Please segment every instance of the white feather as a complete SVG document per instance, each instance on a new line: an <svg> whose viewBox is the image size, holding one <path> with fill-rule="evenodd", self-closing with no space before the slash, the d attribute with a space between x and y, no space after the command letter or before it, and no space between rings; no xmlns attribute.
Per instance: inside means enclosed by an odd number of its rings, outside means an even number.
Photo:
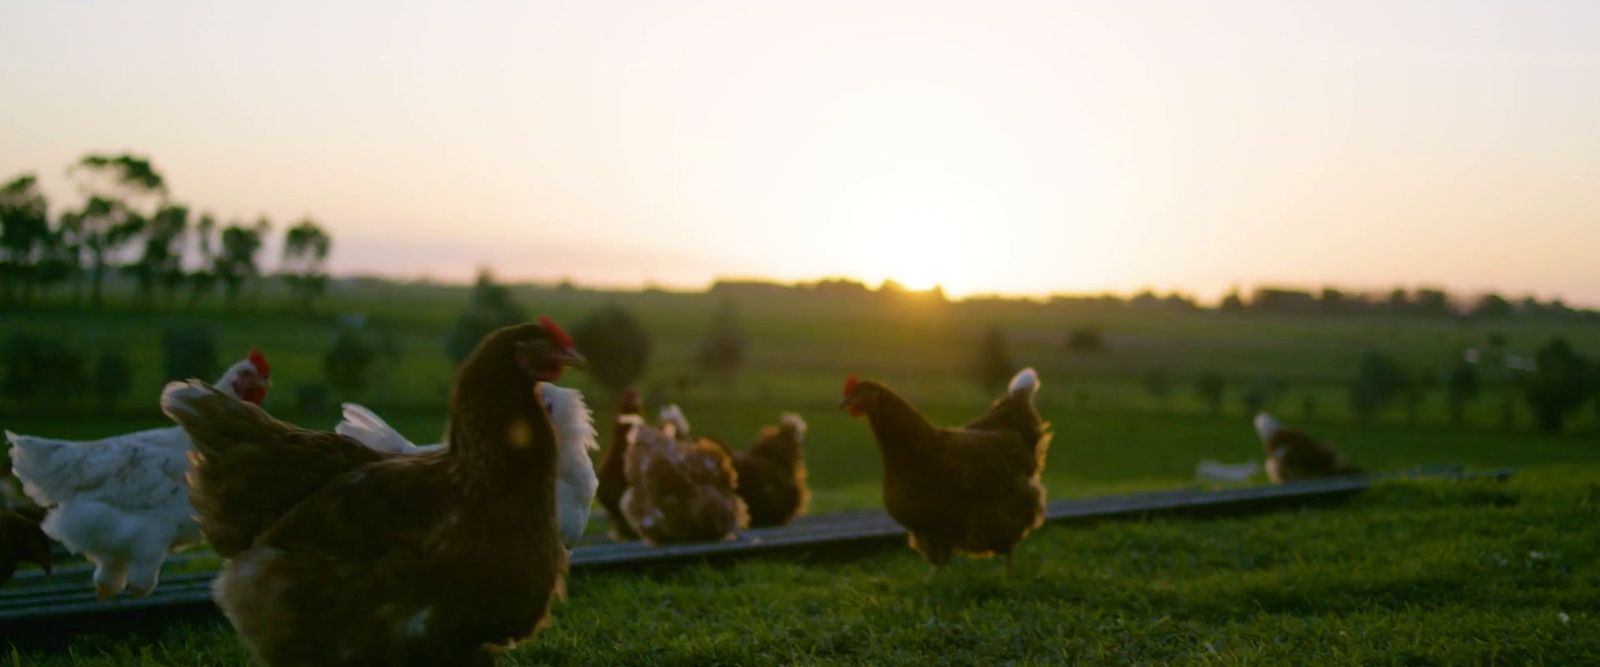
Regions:
<svg viewBox="0 0 1600 667"><path fill-rule="evenodd" d="M1195 467L1195 475L1197 480L1207 482L1242 482L1247 481L1254 476L1259 465L1259 461L1253 459L1247 462L1238 464L1228 464L1208 459L1197 463Z"/></svg>
<svg viewBox="0 0 1600 667"><path fill-rule="evenodd" d="M1264 442L1269 440L1280 431L1284 428L1278 421L1268 414L1263 412L1258 414L1254 419L1254 427L1260 439Z"/></svg>
<svg viewBox="0 0 1600 667"><path fill-rule="evenodd" d="M1037 373L1033 368L1029 367L1023 369L1016 374L1009 383L1008 392L1013 394L1022 391L1026 391L1030 393L1036 393L1040 386L1040 381Z"/></svg>
<svg viewBox="0 0 1600 667"><path fill-rule="evenodd" d="M439 445L417 446L402 435L374 413L365 407L355 403L343 403L342 408L342 419L335 427L335 432L351 438L372 449L385 452L400 454L415 454L439 448Z"/></svg>
<svg viewBox="0 0 1600 667"><path fill-rule="evenodd" d="M792 412L786 412L781 415L780 419L780 423L789 426L794 429L797 435L803 439L807 431L808 426L804 419L796 413Z"/></svg>
<svg viewBox="0 0 1600 667"><path fill-rule="evenodd" d="M686 438L690 432L690 425L681 407L676 404L667 404L660 409L658 415L658 423L671 428L668 433L672 438Z"/></svg>

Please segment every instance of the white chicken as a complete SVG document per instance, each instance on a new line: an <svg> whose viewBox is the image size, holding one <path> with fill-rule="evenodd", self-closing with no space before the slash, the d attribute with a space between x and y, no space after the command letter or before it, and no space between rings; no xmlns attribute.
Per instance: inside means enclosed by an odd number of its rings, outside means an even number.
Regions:
<svg viewBox="0 0 1600 667"><path fill-rule="evenodd" d="M586 528L598 481L589 452L599 448L592 414L580 391L540 382L540 389L555 428L560 457L557 484L558 519L563 542L569 549L576 545ZM343 407L343 419L335 428L336 432L375 450L404 454L421 454L440 449L448 444L415 445L371 411L359 404L345 403Z"/></svg>
<svg viewBox="0 0 1600 667"><path fill-rule="evenodd" d="M41 526L44 532L75 553L81 553L95 565L93 580L98 598L104 601L126 589L132 597L143 597L156 589L162 564L170 551L201 541L185 479L189 466L190 440L181 428L176 426L130 433L92 441L57 440L6 432L14 471L28 497L49 511ZM231 366L216 384L221 391L259 405L270 386L270 369L262 352L253 349L247 358Z"/></svg>

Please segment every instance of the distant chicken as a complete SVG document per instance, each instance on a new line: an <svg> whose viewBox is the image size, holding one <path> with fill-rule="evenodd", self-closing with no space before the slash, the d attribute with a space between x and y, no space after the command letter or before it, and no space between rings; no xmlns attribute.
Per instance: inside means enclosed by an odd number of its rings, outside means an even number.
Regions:
<svg viewBox="0 0 1600 667"><path fill-rule="evenodd" d="M22 482L25 493L48 512L41 529L76 553L82 553L96 566L93 578L98 599L106 600L125 589L134 597L144 597L157 587L161 566L169 552L201 540L184 479L189 469L190 440L178 426L131 433L93 441L66 441L5 433L12 444L10 453L15 473ZM254 349L247 358L231 366L217 383L219 390L231 397L259 405L270 387L270 368L264 354Z"/></svg>
<svg viewBox="0 0 1600 667"><path fill-rule="evenodd" d="M804 451L804 440L808 425L797 413L783 413L779 425L764 427L749 448L733 454L738 483L737 491L749 508L751 527L783 526L805 512L810 499Z"/></svg>
<svg viewBox="0 0 1600 667"><path fill-rule="evenodd" d="M985 414L961 428L936 427L905 400L882 384L850 377L845 386L843 405L852 416L866 416L882 453L884 505L890 516L907 529L909 545L935 566L944 565L956 550L978 558L999 554L1009 562L1014 547L1044 521L1046 491L1040 480L1051 436L1048 423L1042 421L1032 402L1040 384L1036 371L1028 367L1012 378L1006 394L994 402Z"/></svg>
<svg viewBox="0 0 1600 667"><path fill-rule="evenodd" d="M630 388L621 395L614 420L611 439L603 455L598 474L597 499L606 511L611 539L622 541L639 539L639 535L626 520L620 503L628 485L625 460L629 446L632 430L640 423L642 408L637 391Z"/></svg>
<svg viewBox="0 0 1600 667"><path fill-rule="evenodd" d="M48 574L52 572L52 542L39 526L44 515L26 510L0 510L0 586L10 580L19 564L26 562L36 564Z"/></svg>
<svg viewBox="0 0 1600 667"><path fill-rule="evenodd" d="M169 384L161 406L196 442L190 491L202 532L227 562L214 587L216 600L259 662L269 665L493 665L496 651L533 634L547 622L549 600L560 591L568 560L557 521L557 485L561 454L554 425L536 384L557 381L564 367L583 364L569 337L550 320L505 328L489 334L462 365L452 389L446 449L418 456L381 453L345 436L296 428L199 382Z"/></svg>
<svg viewBox="0 0 1600 667"><path fill-rule="evenodd" d="M723 446L708 439L685 441L674 438L672 425L662 429L647 426L637 415L627 419L635 424L629 435L630 442L625 455L625 473L628 486L621 499L621 510L634 530L648 543L657 544L676 542L733 539L736 531L747 527L749 519L746 504L736 493L737 476L731 457Z"/></svg>
<svg viewBox="0 0 1600 667"><path fill-rule="evenodd" d="M599 449L592 415L580 391L547 383L540 383L538 390L553 421L560 453L560 465L557 484L558 516L564 544L570 548L576 546L585 530L598 483L590 452ZM446 447L444 443L420 446L415 445L371 411L357 404L347 402L343 407L343 420L334 428L337 433L350 437L372 448L392 453L415 454L431 452Z"/></svg>
<svg viewBox="0 0 1600 667"><path fill-rule="evenodd" d="M1285 427L1268 414L1262 413L1255 416L1254 425L1266 453L1265 470L1270 481L1275 484L1301 480L1358 474L1362 472L1361 468L1349 464L1341 453L1331 445L1318 441L1301 431Z"/></svg>

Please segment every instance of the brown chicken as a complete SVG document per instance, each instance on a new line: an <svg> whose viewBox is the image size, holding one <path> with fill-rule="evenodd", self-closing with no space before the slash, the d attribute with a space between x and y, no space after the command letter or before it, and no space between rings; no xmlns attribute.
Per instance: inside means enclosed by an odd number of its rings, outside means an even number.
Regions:
<svg viewBox="0 0 1600 667"><path fill-rule="evenodd" d="M0 585L8 582L15 572L19 564L26 562L39 565L47 575L52 572L52 542L39 526L44 517L44 511L23 508L15 510L0 510Z"/></svg>
<svg viewBox="0 0 1600 667"><path fill-rule="evenodd" d="M733 462L737 475L737 492L747 505L752 527L778 526L786 524L805 512L810 499L803 445L807 424L796 413L786 413L781 416L779 425L763 428L752 445L745 450L733 454Z"/></svg>
<svg viewBox="0 0 1600 667"><path fill-rule="evenodd" d="M961 428L943 428L933 425L909 403L882 384L848 378L842 404L852 416L867 416L882 455L884 472L883 497L888 514L908 531L908 544L935 566L944 565L956 550L977 558L1000 554L1008 562L1015 546L1044 521L1046 491L1040 480L1050 439L1049 424L1042 421L1032 402L1040 382L1032 368L1019 372L1011 382L1006 395L995 401L983 416Z"/></svg>
<svg viewBox="0 0 1600 667"><path fill-rule="evenodd" d="M1264 466L1269 479L1274 484L1310 479L1359 474L1362 469L1349 463L1339 451L1329 444L1317 441L1301 431L1285 427L1269 415L1261 412L1254 420L1256 431L1263 444L1266 456Z"/></svg>
<svg viewBox="0 0 1600 667"><path fill-rule="evenodd" d="M507 327L489 334L462 365L450 394L449 448L421 455L381 453L340 435L296 428L198 381L170 384L163 393L162 408L192 437L195 447L190 493L201 529L219 554L229 559L215 585L215 598L259 662L269 665L493 665L495 652L533 634L546 621L549 601L561 588L567 560L556 517L557 441L551 420L535 383L554 381L565 367L584 363L563 331L543 317L540 323Z"/></svg>
<svg viewBox="0 0 1600 667"><path fill-rule="evenodd" d="M745 502L736 494L737 476L731 457L723 446L708 439L680 441L668 432L643 424L642 419L634 417L636 425L629 434L630 442L625 458L625 469L628 487L620 501L623 514L638 534L649 544L729 539L748 525L749 517Z"/></svg>
<svg viewBox="0 0 1600 667"><path fill-rule="evenodd" d="M642 409L637 391L629 387L623 394L619 401L610 442L604 454L597 474L598 482L596 497L606 511L611 539L622 541L639 539L638 535L624 517L621 501L627 486L625 459L628 449L630 433L637 423Z"/></svg>

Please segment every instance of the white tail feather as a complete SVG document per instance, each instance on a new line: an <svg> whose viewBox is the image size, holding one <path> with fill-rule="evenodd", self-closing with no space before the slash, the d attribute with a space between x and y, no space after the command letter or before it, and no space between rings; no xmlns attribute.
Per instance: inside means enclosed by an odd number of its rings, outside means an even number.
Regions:
<svg viewBox="0 0 1600 667"><path fill-rule="evenodd" d="M1016 393L1022 391L1026 391L1031 394L1036 393L1041 384L1037 373L1032 367L1027 367L1018 372L1011 380L1008 389L1008 393Z"/></svg>
<svg viewBox="0 0 1600 667"><path fill-rule="evenodd" d="M343 403L342 407L342 419L335 427L335 432L355 440L372 449L393 453L416 453L419 448L370 410L356 403Z"/></svg>
<svg viewBox="0 0 1600 667"><path fill-rule="evenodd" d="M660 409L657 422L665 426L670 425L673 429L672 436L676 438L686 437L690 431L690 425L681 407L674 403L666 405Z"/></svg>
<svg viewBox="0 0 1600 667"><path fill-rule="evenodd" d="M781 415L780 419L780 423L789 426L794 429L799 436L804 437L808 427L804 419L796 413L792 412L786 412Z"/></svg>

